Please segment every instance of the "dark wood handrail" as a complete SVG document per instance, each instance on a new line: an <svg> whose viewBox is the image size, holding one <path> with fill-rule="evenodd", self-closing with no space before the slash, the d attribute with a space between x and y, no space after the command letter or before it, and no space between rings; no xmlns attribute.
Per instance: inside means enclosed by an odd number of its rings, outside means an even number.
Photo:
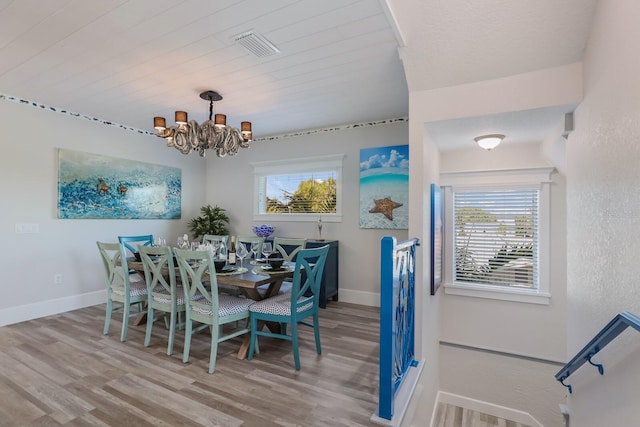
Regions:
<svg viewBox="0 0 640 427"><path fill-rule="evenodd" d="M602 364L592 363L591 358L606 346L610 342L630 326L640 332L640 317L628 312L622 312L617 315L570 361L555 375L555 378L572 392L571 386L563 382L580 367L587 362L597 367L600 374L604 375L604 369Z"/></svg>

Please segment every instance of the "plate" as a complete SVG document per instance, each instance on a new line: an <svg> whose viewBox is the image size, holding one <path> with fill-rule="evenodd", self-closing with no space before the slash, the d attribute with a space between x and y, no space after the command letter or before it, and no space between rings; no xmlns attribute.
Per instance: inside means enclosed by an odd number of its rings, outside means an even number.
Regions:
<svg viewBox="0 0 640 427"><path fill-rule="evenodd" d="M240 268L241 267L234 267L232 268L226 268L221 272L216 272L217 277L218 276L224 276L235 275L244 273L248 271L248 269L244 267Z"/></svg>
<svg viewBox="0 0 640 427"><path fill-rule="evenodd" d="M281 268L275 269L267 265L266 265L259 267L258 271L263 273L270 274L280 273L284 272L291 271L291 268L283 265Z"/></svg>

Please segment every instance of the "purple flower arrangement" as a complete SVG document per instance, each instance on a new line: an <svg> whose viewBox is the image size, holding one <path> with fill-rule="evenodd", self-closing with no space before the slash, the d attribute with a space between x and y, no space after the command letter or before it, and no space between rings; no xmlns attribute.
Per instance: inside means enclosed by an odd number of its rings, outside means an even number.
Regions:
<svg viewBox="0 0 640 427"><path fill-rule="evenodd" d="M274 232L275 228L269 225L265 224L264 224L260 226L253 226L253 232L259 237L267 238Z"/></svg>

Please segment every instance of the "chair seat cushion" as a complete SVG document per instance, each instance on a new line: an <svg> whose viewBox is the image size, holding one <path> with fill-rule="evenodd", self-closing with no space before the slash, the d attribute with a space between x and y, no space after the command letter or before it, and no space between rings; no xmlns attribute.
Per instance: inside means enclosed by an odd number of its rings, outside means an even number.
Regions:
<svg viewBox="0 0 640 427"><path fill-rule="evenodd" d="M219 294L219 316L221 317L239 314L248 310L248 309L254 302L253 300L245 298L241 298L231 295ZM198 302L192 305L192 311L209 316L213 315L211 303L207 302Z"/></svg>
<svg viewBox="0 0 640 427"><path fill-rule="evenodd" d="M154 301L165 304L171 304L171 299L170 292L160 285L158 288L154 289L152 296ZM177 300L177 305L185 305L184 291L182 286L176 286ZM196 292L191 300L196 301L200 300L205 297L199 292Z"/></svg>
<svg viewBox="0 0 640 427"><path fill-rule="evenodd" d="M287 316L291 315L291 294L281 294L276 296L256 302L249 307L250 312L269 314ZM313 304L313 299L303 297L298 300L298 302L305 303L299 307L298 306L297 313L311 308Z"/></svg>
<svg viewBox="0 0 640 427"><path fill-rule="evenodd" d="M140 296L147 295L147 290L146 285L143 280L143 282L130 282L130 296ZM124 296L125 292L125 288L122 286L113 286L112 289L113 293L119 295Z"/></svg>

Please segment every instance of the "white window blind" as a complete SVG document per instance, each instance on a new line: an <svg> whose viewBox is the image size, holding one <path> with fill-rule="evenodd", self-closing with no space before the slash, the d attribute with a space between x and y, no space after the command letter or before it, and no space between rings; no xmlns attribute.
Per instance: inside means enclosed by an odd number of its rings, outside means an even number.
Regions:
<svg viewBox="0 0 640 427"><path fill-rule="evenodd" d="M337 175L336 171L320 171L316 172L290 174L264 175L265 197L265 214L306 213L336 213L336 189Z"/></svg>
<svg viewBox="0 0 640 427"><path fill-rule="evenodd" d="M320 215L323 221L334 222L341 221L342 211L342 204L341 199L343 154L330 155L252 163L254 170L254 220L311 221L317 221Z"/></svg>
<svg viewBox="0 0 640 427"><path fill-rule="evenodd" d="M471 284L538 290L538 281L539 190L535 188L508 188L491 190L454 190L453 196L454 220L454 246L455 250L454 271L454 282L458 284Z"/></svg>

